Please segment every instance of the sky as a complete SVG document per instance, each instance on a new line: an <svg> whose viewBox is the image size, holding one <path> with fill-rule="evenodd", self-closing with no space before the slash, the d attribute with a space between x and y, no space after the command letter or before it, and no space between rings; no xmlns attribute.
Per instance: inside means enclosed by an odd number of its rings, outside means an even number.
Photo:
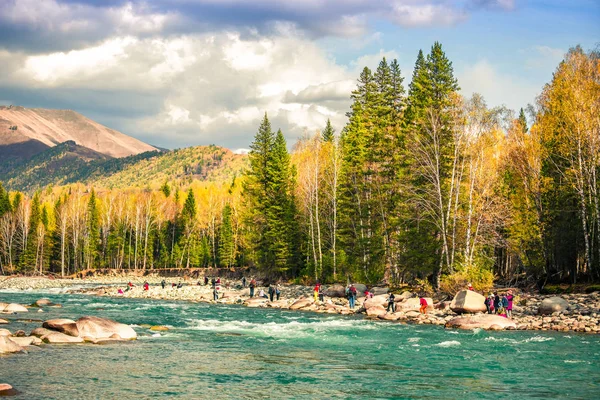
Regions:
<svg viewBox="0 0 600 400"><path fill-rule="evenodd" d="M290 146L300 137L323 128L328 118L338 132L344 127L358 73L366 66L374 69L382 58L398 60L407 87L419 48L427 54L435 41L441 42L465 97L480 92L490 107L504 105L515 110L533 103L570 46L581 45L586 51L600 46L600 0L171 0L0 0L0 104L74 110L107 126L151 144L169 149L200 145L214 144L235 150L248 148L266 111L274 129L281 128Z"/></svg>

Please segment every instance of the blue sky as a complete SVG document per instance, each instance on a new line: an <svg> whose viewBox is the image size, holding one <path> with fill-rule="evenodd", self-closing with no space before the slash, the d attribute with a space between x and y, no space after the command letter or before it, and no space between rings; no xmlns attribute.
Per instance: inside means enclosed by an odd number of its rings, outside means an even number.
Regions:
<svg viewBox="0 0 600 400"><path fill-rule="evenodd" d="M491 106L504 105L515 110L533 102L569 47L579 44L585 49L595 49L600 41L600 1L587 0L556 1L512 0L303 0L182 0L160 1L84 0L0 0L0 104L73 109L108 126L148 142L170 148L213 143L235 149L248 147L266 110L274 126L282 129L291 145L299 136L323 127L328 117L339 131L343 127L351 90L361 68L374 67L383 56L398 59L408 85L418 49L428 51L434 41L440 41L454 66L464 96L480 92Z"/></svg>

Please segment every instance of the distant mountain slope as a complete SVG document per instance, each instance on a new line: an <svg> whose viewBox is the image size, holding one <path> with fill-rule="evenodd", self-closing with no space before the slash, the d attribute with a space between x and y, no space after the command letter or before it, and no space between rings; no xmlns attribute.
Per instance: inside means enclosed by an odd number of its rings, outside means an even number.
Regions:
<svg viewBox="0 0 600 400"><path fill-rule="evenodd" d="M188 180L197 179L203 181L222 181L231 179L240 174L246 165L247 156L234 154L227 149L215 146L200 146L166 152L147 152L123 158L111 158L69 141L47 149L21 164L5 172L0 171L0 180L10 189L31 192L49 185L65 185L80 182L100 187L117 188L140 187L149 187L158 188L164 181Z"/></svg>
<svg viewBox="0 0 600 400"><path fill-rule="evenodd" d="M209 146L198 146L175 150L160 154L154 157L148 158L127 166L121 171L111 175L93 180L94 185L104 187L117 187L121 188L132 187L148 187L157 188L166 181L193 179L204 181L223 181L231 179L235 176L239 176L247 165L247 155L235 154L228 149L211 145Z"/></svg>
<svg viewBox="0 0 600 400"><path fill-rule="evenodd" d="M18 106L0 106L0 153L4 152L1 147L10 146L14 149L16 144L33 140L48 147L52 147L67 141L73 141L80 145L110 157L124 157L157 149L139 140L106 127L76 112L69 110L37 109L31 109ZM15 153L14 158L28 159L31 154ZM44 150L39 144L38 149ZM31 151L31 146L26 146Z"/></svg>

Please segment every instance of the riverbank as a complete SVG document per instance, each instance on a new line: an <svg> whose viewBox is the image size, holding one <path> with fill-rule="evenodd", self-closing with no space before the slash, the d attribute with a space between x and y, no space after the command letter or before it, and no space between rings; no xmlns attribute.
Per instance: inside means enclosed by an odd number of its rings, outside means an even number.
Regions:
<svg viewBox="0 0 600 400"><path fill-rule="evenodd" d="M249 288L243 288L240 281L226 281L221 287L218 300L213 300L212 287L178 279L170 279L165 290L160 285L162 277L98 277L83 279L52 279L37 277L7 277L0 280L0 290L15 290L19 291L56 289L68 293L78 293L102 296L147 299L176 300L210 303L243 305L249 307L286 309L321 313L347 315L354 314L365 314L366 318L417 324L446 325L458 316L450 307L450 301L436 302L429 298L428 314L420 314L418 300L413 293L407 292L396 294L396 312L386 312L386 288L376 288L374 293L380 293L369 299L358 296L355 309L348 308L348 302L343 296L343 287L334 285L327 288L324 302L314 302L312 288L298 285L289 285L281 286L281 299L272 301L259 297L249 298ZM517 296L513 312L512 323L495 328L504 329L596 333L600 333L600 292L585 294L567 294L556 296L522 293ZM543 315L539 313L543 301L551 303L561 302L562 307ZM129 280L136 286L120 295L118 289L124 290ZM150 285L149 290L143 290L143 281L148 281ZM183 282L183 287L179 289L170 285ZM259 294L260 286L254 294ZM268 289L263 287L265 294Z"/></svg>

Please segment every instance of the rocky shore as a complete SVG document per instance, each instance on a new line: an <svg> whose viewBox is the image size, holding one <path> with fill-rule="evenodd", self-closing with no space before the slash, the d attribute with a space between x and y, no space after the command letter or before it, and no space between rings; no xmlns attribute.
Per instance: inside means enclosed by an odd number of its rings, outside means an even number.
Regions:
<svg viewBox="0 0 600 400"><path fill-rule="evenodd" d="M414 293L406 291L396 295L396 312L386 312L387 287L369 288L375 296L367 299L358 295L355 309L350 309L344 294L344 286L333 285L326 288L324 302L314 302L312 287L296 285L282 285L280 300L271 301L259 297L249 298L249 288L243 288L240 281L227 281L221 287L218 300L213 300L212 287L188 280L170 279L165 290L160 285L162 277L133 277L125 279L121 277L96 277L92 279L58 279L11 277L0 280L0 289L21 290L48 289L57 288L64 292L127 298L140 298L244 305L250 307L276 308L342 315L361 314L370 319L445 326L449 328L507 330L531 330L592 333L600 333L600 293L549 296L529 293L517 293L512 318L485 315L484 297L477 293L469 291L460 291L452 301L435 301L431 298L426 298L429 305L427 315L419 312L419 300ZM118 289L124 290L129 280L136 286L120 295ZM365 290L364 285L356 284L359 294ZM178 289L170 284L182 282L184 287ZM149 290L143 290L143 281L149 281ZM254 294L259 294L260 286ZM268 288L263 287L265 294Z"/></svg>

